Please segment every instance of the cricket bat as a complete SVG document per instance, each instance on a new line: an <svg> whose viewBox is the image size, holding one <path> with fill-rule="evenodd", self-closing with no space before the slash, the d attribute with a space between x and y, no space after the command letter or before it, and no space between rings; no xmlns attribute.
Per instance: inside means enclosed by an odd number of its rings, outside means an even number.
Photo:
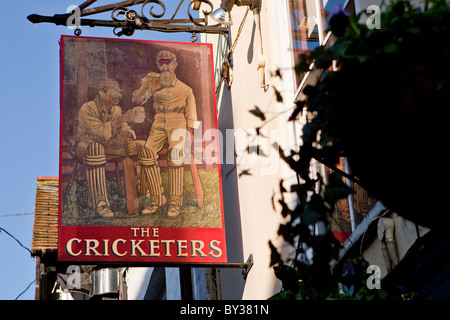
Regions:
<svg viewBox="0 0 450 320"><path fill-rule="evenodd" d="M194 185L194 187L197 199L198 205L199 208L203 208L204 196L204 192L195 161L194 156L194 138L192 132L189 131L189 132L191 139L191 145L190 164L190 168Z"/></svg>
<svg viewBox="0 0 450 320"><path fill-rule="evenodd" d="M124 179L125 185L125 190L127 207L127 211L129 215L133 215L139 213L139 204L137 192L135 173L133 160L129 157L125 157L122 162L123 164Z"/></svg>

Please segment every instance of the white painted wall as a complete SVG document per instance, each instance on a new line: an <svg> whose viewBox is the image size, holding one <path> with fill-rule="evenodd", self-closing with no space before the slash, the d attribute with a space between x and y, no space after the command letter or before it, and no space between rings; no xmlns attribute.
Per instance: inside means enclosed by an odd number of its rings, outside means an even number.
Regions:
<svg viewBox="0 0 450 320"><path fill-rule="evenodd" d="M267 299L280 290L280 284L274 275L273 269L269 267L270 259L269 239L280 247L284 244L277 234L279 225L282 221L279 211L273 211L271 199L274 194L278 195L280 178L287 179L286 187L295 181L294 173L283 164L277 151L270 146L276 142L287 150L298 147L299 126L295 133L293 126L286 121L292 112L295 88L293 65L293 53L291 45L287 2L262 1L262 7L260 12L262 41L265 65L265 80L269 86L267 90L260 87L258 75L259 47L258 35L253 12L249 12L236 46L234 54L233 82L230 90L226 85L222 84L217 94L219 130L232 129L239 133L235 136L237 160L243 160L233 172L234 165L228 163L222 164L225 216L229 262L245 262L250 254L253 254L254 264L245 282L242 278L241 270L220 270L222 299ZM245 132L254 133L255 128L261 126L262 122L248 111L257 106L265 113L266 118L276 118L264 126L268 139L259 139L261 148L268 157L248 156L244 150L249 145L256 144L247 136L244 144L239 144L239 139L245 140ZM216 67L216 75L221 73L222 57L228 54L223 45L223 37L212 35L205 35L201 41L212 43ZM232 44L237 37L237 32L246 11L246 7L234 7L231 14L234 25L231 28ZM274 87L280 92L283 98L282 103L276 101ZM224 152L230 156L231 136L225 142L228 149ZM278 69L282 72L282 80L271 75ZM251 174L239 177L239 173L248 169ZM212 1L217 8L221 1Z"/></svg>
<svg viewBox="0 0 450 320"><path fill-rule="evenodd" d="M223 135L222 157L226 162L222 164L224 210L227 239L228 262L245 262L250 254L253 254L254 264L246 280L242 278L241 269L218 269L218 298L227 299L267 299L280 290L280 283L269 266L270 260L269 240L289 254L290 249L277 234L278 227L282 220L279 211L273 211L271 198L275 194L275 202L277 204L280 179L284 179L286 189L290 185L296 183L296 176L280 159L277 151L270 146L276 141L286 150L297 149L301 143L301 123L292 123L287 121L294 107L293 101L296 90L295 81L293 51L291 41L288 1L262 1L260 18L265 67L265 78L269 88L265 90L259 86L258 71L259 51L256 26L253 12L249 11L234 51L233 83L230 89L224 82L218 88L216 97L219 129ZM245 147L255 144L246 133L254 133L254 129L263 123L249 112L256 105L265 113L267 118L278 116L265 127L268 140L260 140L262 149L268 158L246 156ZM151 274L151 268L130 268L128 283L128 290L129 299L143 299ZM227 39L221 35L201 34L201 41L213 44L215 82L219 83L222 63L229 50ZM400 257L404 255L416 238L415 225L394 214L397 244ZM180 299L179 272L177 268L167 268L166 273L167 299ZM370 263L380 265L383 277L386 273L379 240L375 239L370 247L365 250L364 256ZM204 289L206 282L203 270L195 270L193 274L195 297L202 299L208 298L208 294ZM246 11L246 7L234 7L232 11L231 44L237 37L238 30ZM382 0L359 0L359 7L363 10L370 4L379 4ZM274 87L282 94L283 102L277 102L274 92ZM282 79L271 76L278 68L282 74ZM252 174L239 177L239 173L247 169ZM221 0L213 0L214 7L218 9ZM288 202L293 206L296 200L294 195ZM420 229L424 234L427 229ZM231 130L238 133L236 137Z"/></svg>
<svg viewBox="0 0 450 320"><path fill-rule="evenodd" d="M128 268L126 273L127 295L127 300L143 300L151 277L152 272L154 268L141 267L139 268L135 267L133 268Z"/></svg>

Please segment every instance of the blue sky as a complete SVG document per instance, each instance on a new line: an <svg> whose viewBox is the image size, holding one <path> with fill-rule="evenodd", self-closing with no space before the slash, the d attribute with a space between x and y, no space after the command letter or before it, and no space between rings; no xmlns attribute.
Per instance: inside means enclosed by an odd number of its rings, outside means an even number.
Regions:
<svg viewBox="0 0 450 320"><path fill-rule="evenodd" d="M33 214L15 215L34 211L37 176L59 176L59 87L60 83L59 70L59 42L61 35L73 35L73 31L65 27L47 23L34 25L25 18L33 13L51 16L56 13L66 13L66 9L71 5L80 5L84 0L19 0L9 1L1 0L3 12L0 22L0 71L0 106L2 113L0 132L1 153L0 160L0 227L6 230L19 240L24 246L30 248L32 238ZM35 260L31 258L29 252L4 232L0 232L0 300L13 300L35 279ZM131 38L136 39L190 42L190 33L167 33L148 31L136 31ZM82 36L116 38L111 28L99 27L82 27ZM34 299L35 288L34 284L18 299ZM114 1L100 0L93 5L104 5ZM178 5L178 1L164 1L168 5ZM172 15L174 8L167 7L167 15ZM186 9L181 8L179 13L185 15Z"/></svg>

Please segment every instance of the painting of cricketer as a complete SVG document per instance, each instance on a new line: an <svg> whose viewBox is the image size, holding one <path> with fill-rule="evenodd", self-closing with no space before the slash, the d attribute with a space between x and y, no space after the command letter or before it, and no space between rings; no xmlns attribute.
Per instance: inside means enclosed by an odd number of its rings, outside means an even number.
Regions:
<svg viewBox="0 0 450 320"><path fill-rule="evenodd" d="M118 83L112 80L103 80L98 83L97 88L98 92L97 96L92 100L83 104L78 111L75 138L75 155L78 161L83 162L86 169L86 182L89 193L90 206L100 218L111 219L115 217L114 212L111 211L106 186L105 166L108 156L115 156L124 157L122 161L130 161L129 155L136 155L136 137L135 133L125 121L135 120L133 110L129 110L123 115L122 110L118 105L122 97L121 90ZM133 210L128 214L136 214L138 210ZM130 187L128 192L136 193ZM126 165L124 170L127 170Z"/></svg>
<svg viewBox="0 0 450 320"><path fill-rule="evenodd" d="M158 160L158 155L167 140L168 144L167 162L168 166L169 202L167 213L168 219L176 219L180 214L180 207L183 201L184 167L184 153L187 129L189 135L193 137L193 128L198 126L195 98L192 89L176 77L175 70L177 66L177 58L171 51L163 50L156 55L155 61L161 73L150 72L141 81L141 86L133 94L133 102L140 104L147 102L151 96L154 96L153 108L156 112L149 135L144 146L139 148L138 162L142 166L141 185L144 194L148 185L150 192L150 205L142 210L142 214L153 214L166 202Z"/></svg>

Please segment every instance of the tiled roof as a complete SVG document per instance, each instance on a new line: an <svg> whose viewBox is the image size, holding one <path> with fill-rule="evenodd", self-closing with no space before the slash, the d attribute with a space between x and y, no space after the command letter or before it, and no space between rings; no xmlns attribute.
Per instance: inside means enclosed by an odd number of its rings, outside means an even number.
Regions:
<svg viewBox="0 0 450 320"><path fill-rule="evenodd" d="M37 184L35 208L34 218L33 233L31 247L33 255L37 254L39 251L50 250L57 250L58 220L59 194L59 177L37 177Z"/></svg>

